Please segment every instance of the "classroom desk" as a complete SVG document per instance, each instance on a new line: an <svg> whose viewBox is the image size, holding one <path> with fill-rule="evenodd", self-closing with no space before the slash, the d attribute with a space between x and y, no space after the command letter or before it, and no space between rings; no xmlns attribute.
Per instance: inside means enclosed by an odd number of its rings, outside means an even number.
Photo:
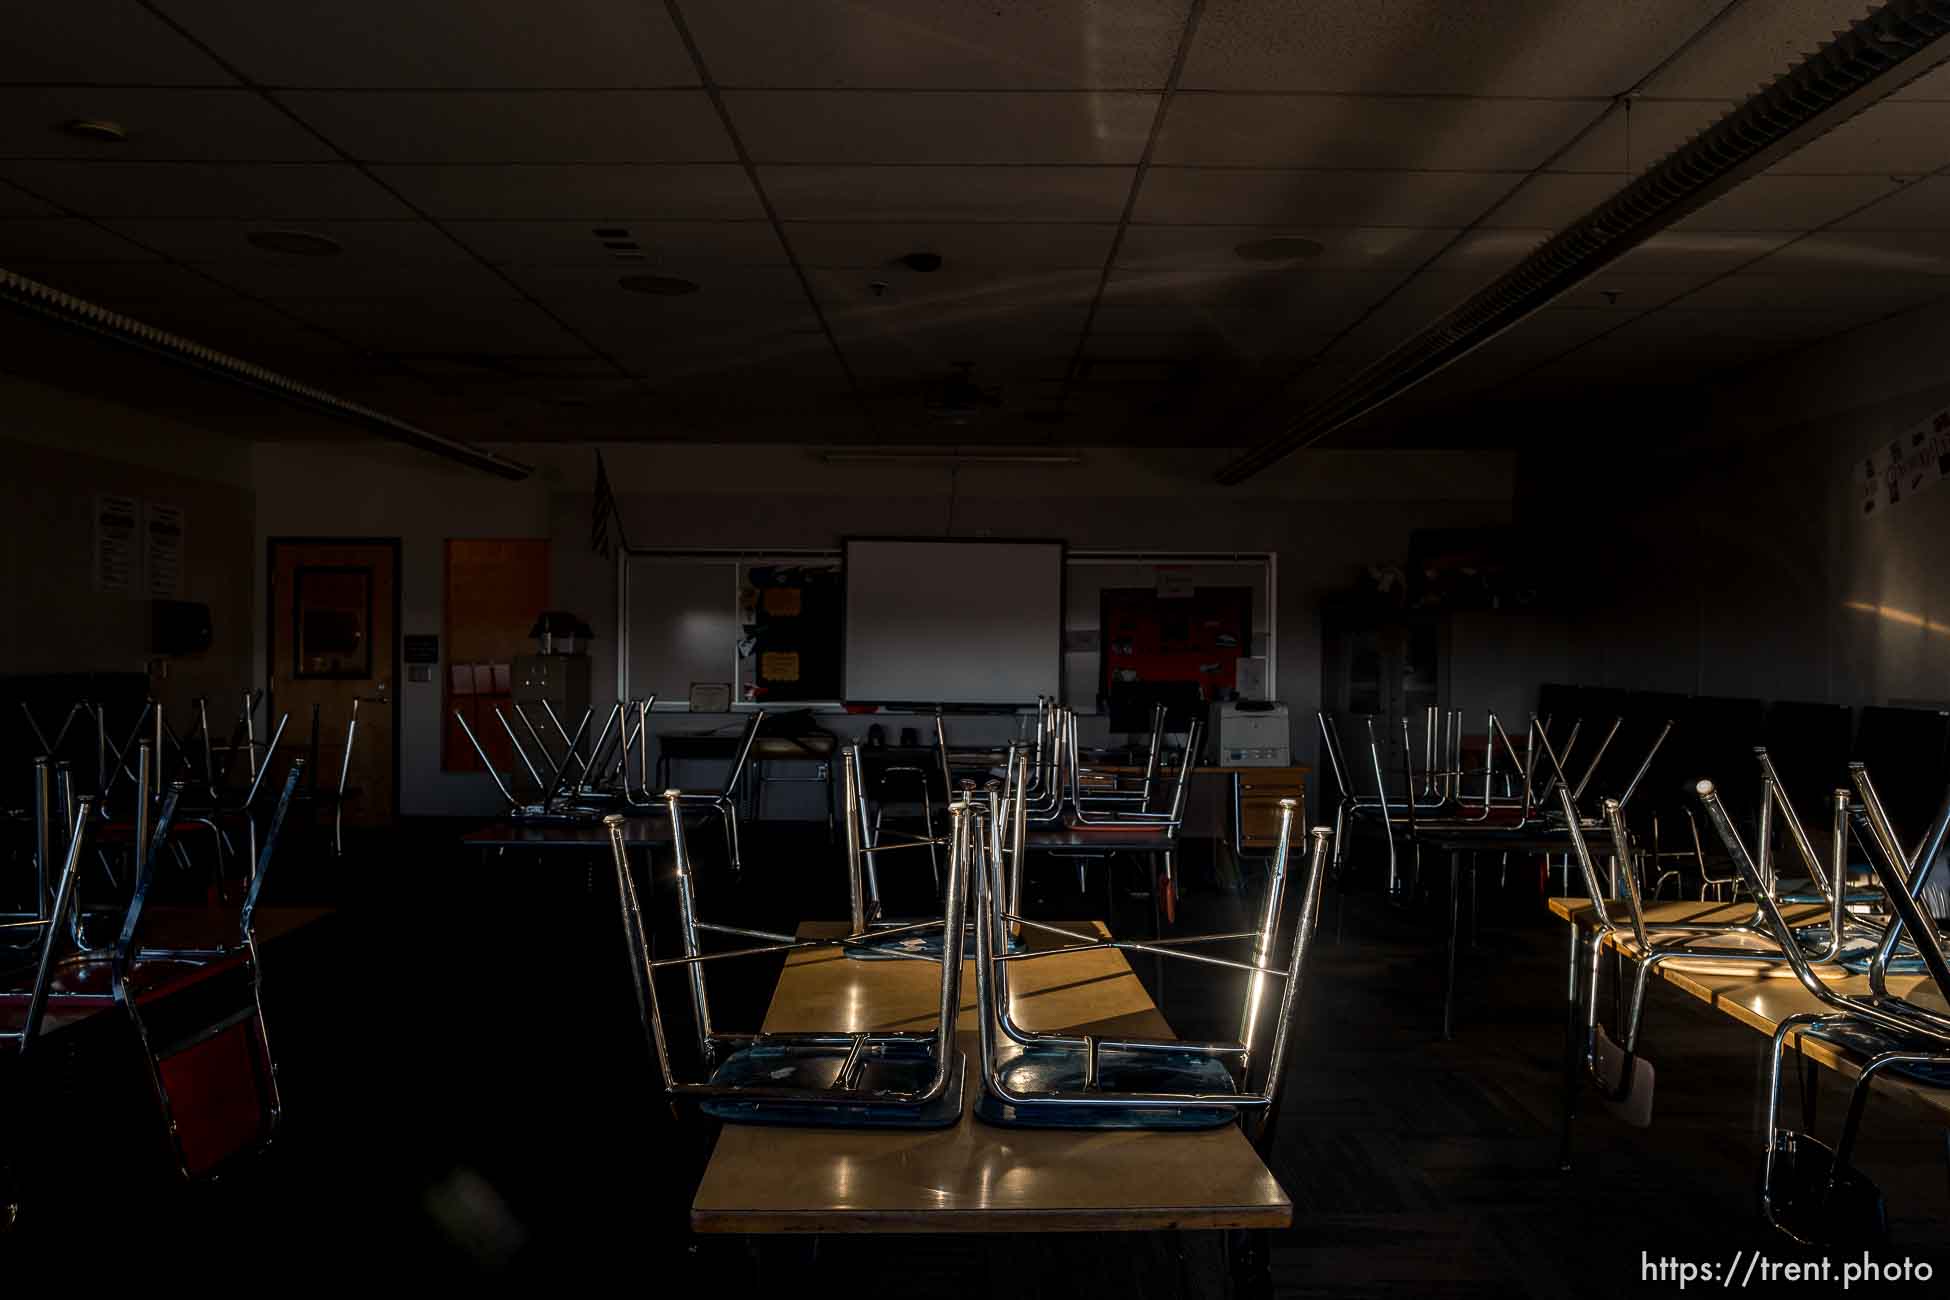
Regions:
<svg viewBox="0 0 1950 1300"><path fill-rule="evenodd" d="M1199 776L1219 776L1228 782L1230 836L1222 826L1216 835L1203 834L1191 824L1195 820L1188 815L1187 837L1226 839L1239 856L1252 852L1270 854L1277 844L1278 806L1281 799L1292 798L1301 802L1301 815L1296 818L1296 831L1305 829L1305 782L1312 769L1306 765L1270 766L1227 766L1201 763L1193 768L1194 790ZM1086 790L1091 772L1102 777L1143 777L1144 765L1094 762L1087 752L1081 759ZM1154 792L1168 792L1177 770L1168 763L1154 778Z"/></svg>
<svg viewBox="0 0 1950 1300"><path fill-rule="evenodd" d="M832 819L831 766L839 741L832 733L816 732L800 735L771 735L761 727L750 754L748 779L741 784L740 797L749 792L751 819L762 820L764 785L780 781L819 782L827 787L828 819ZM658 792L671 786L671 763L682 761L720 761L728 764L736 757L741 729L719 729L710 731L661 733L656 736L658 748L654 785ZM809 762L817 765L817 775L803 778L782 778L771 775L769 765L776 762Z"/></svg>
<svg viewBox="0 0 1950 1300"><path fill-rule="evenodd" d="M1659 978L1742 1024L1768 1036L1790 1015L1827 1008L1801 986L1784 964L1759 970L1704 958L1670 960L1656 969ZM1584 1022L1579 1003L1581 941L1598 930L1597 917L1589 898L1550 898L1551 913L1571 923L1572 994L1567 1022L1566 1088L1562 1162L1568 1169L1572 1089L1581 1086ZM1723 923L1749 920L1754 914L1753 903L1666 902L1646 905L1647 924L1683 922ZM1847 1047L1796 1031L1788 1039L1808 1059L1849 1079L1858 1078L1864 1056ZM1887 1070L1877 1077L1876 1089L1902 1094L1950 1120L1950 1089L1932 1086ZM1939 1011L1950 1011L1925 975L1889 975L1889 992ZM1790 925L1828 920L1826 905L1790 905L1781 909ZM1868 977L1837 974L1824 976L1824 982L1841 994L1867 995ZM1605 945L1635 959L1639 949L1627 932L1614 932L1604 938ZM1575 1051L1577 1062L1574 1075L1571 1057Z"/></svg>
<svg viewBox="0 0 1950 1300"><path fill-rule="evenodd" d="M1196 1133L1086 1132L994 1128L976 1121L972 1111L978 1083L972 1072L966 1082L968 1103L954 1128L931 1131L878 1131L723 1127L692 1206L692 1227L700 1233L977 1233L1281 1228L1291 1223L1292 1204L1236 1125ZM940 972L931 963L854 961L831 949L789 955L762 1028L766 1031L926 1029L934 1024ZM1102 950L1014 965L1018 1015L1025 1027L1170 1037L1172 1032L1119 952ZM964 966L960 1043L970 1071L977 1072L973 963ZM802 939L843 936L843 922L806 922L797 930Z"/></svg>
<svg viewBox="0 0 1950 1300"><path fill-rule="evenodd" d="M1545 827L1512 828L1485 824L1474 827L1452 823L1416 826L1410 835L1406 826L1401 828L1412 846L1426 846L1449 855L1449 908L1445 979L1442 1006L1442 1036L1445 1041L1453 1039L1453 1015L1460 936L1460 910L1462 865L1464 854L1471 855L1472 935L1475 927L1475 867L1473 855L1482 852L1514 853L1524 855L1551 855L1571 852L1569 832Z"/></svg>
<svg viewBox="0 0 1950 1300"><path fill-rule="evenodd" d="M610 844L608 829L600 820L586 823L526 823L504 820L479 827L463 836L462 843L467 847L480 850L503 849L570 850L608 849ZM625 848L661 847L673 842L667 814L659 812L626 817L624 828Z"/></svg>

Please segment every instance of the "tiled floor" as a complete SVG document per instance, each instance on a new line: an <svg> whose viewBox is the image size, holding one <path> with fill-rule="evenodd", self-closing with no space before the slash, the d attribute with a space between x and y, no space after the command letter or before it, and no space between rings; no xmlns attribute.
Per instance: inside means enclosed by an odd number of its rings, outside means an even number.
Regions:
<svg viewBox="0 0 1950 1300"><path fill-rule="evenodd" d="M1224 1294L1223 1242L1195 1236L793 1241L762 1246L688 1239L684 1211L710 1141L698 1123L676 1118L654 1085L624 975L613 899L598 862L477 858L452 848L457 827L427 824L291 883L341 903L337 917L267 956L268 998L288 1109L286 1133L269 1155L215 1185L189 1192L140 1179L139 1136L113 1121L117 1063L74 1062L91 1082L86 1107L59 1143L68 1184L0 1245L8 1278L81 1257L99 1271L210 1278L209 1264L338 1282L442 1273L555 1288L622 1276L633 1291L759 1287L794 1294L1206 1296ZM1671 1294L1674 1284L1641 1284L1645 1254L1724 1263L1738 1249L1806 1259L1756 1222L1753 1192L1759 1148L1756 1081L1763 1039L1667 989L1654 992L1644 1046L1659 1070L1657 1120L1649 1131L1627 1128L1592 1101L1579 1121L1577 1170L1556 1170L1565 938L1530 889L1487 890L1479 948L1463 961L1456 1039L1440 1041L1440 943L1434 909L1398 911L1358 895L1342 919L1342 942L1318 949L1272 1163L1296 1205L1295 1226L1273 1238L1272 1275L1281 1296ZM1862 1160L1889 1194L1893 1241L1881 1255L1950 1259L1950 1205L1940 1124L1894 1104L1871 1106ZM816 829L764 827L753 835L745 881L718 906L769 928L844 910L839 862ZM1168 1014L1181 1033L1225 1033L1227 978L1179 963L1166 990ZM1244 905L1211 883L1187 896L1178 924L1186 933L1234 925ZM713 996L726 1024L754 1024L774 973L763 968ZM1034 875L1050 914L1079 911L1073 868ZM1140 933L1150 926L1150 903L1119 896L1112 925ZM1821 1101L1824 1130L1839 1122L1842 1095L1831 1082ZM109 1233L117 1249L74 1256ZM122 1169L106 1194L96 1168Z"/></svg>

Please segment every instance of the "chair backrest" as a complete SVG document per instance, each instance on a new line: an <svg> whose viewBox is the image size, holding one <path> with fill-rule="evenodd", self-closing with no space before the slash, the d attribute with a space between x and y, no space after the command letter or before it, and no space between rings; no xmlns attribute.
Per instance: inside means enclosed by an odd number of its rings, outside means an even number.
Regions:
<svg viewBox="0 0 1950 1300"><path fill-rule="evenodd" d="M76 819L71 826L63 863L53 882L55 896L44 920L27 1007L18 1035L18 1054L24 1056L30 1051L40 1034L58 955L63 946L61 936L68 928L62 924L75 903L80 863L92 823L94 796L80 796Z"/></svg>
<svg viewBox="0 0 1950 1300"><path fill-rule="evenodd" d="M153 836L139 856L134 891L111 962L113 996L131 1020L179 1173L188 1179L210 1173L233 1156L268 1143L280 1120L281 1101L263 1015L255 923L257 908L292 801L306 773L302 757L291 764L263 836L255 875L240 916L241 947L233 952L200 954L190 963L174 955L167 962L187 967L185 982L194 979L194 994L147 989L139 978L144 962L141 937L158 859L165 845L184 785L177 783L165 794Z"/></svg>
<svg viewBox="0 0 1950 1300"><path fill-rule="evenodd" d="M750 763L760 728L766 716L765 709L755 709L748 715L735 750L733 759L720 794L727 799L735 795Z"/></svg>

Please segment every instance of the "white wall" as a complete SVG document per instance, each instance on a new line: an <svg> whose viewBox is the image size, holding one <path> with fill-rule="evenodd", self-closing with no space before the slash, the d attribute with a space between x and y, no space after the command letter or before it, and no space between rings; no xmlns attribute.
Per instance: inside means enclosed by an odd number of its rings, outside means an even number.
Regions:
<svg viewBox="0 0 1950 1300"><path fill-rule="evenodd" d="M1860 508L1860 460L1906 427L1950 403L1950 357L1938 346L1950 319L1949 305L1906 314L1732 376L1711 391L1706 408L1681 415L1697 429L1650 452L1624 442L1587 462L1573 448L1526 460L1518 510L1535 544L1564 554L1569 582L1581 591L1568 650L1569 680L1629 688L1850 704L1950 705L1950 482L1865 518Z"/></svg>
<svg viewBox="0 0 1950 1300"><path fill-rule="evenodd" d="M0 630L0 672L144 672L151 660L150 608L145 592L97 593L92 580L93 511L97 492L176 504L185 511L183 599L205 603L212 609L213 639L210 650L173 659L152 687L178 725L185 725L192 697L210 695L214 726L235 710L229 700L248 683L248 658L253 641L250 591L253 508L245 443L113 402L83 397L22 378L0 375L0 454L9 470L0 484L0 587L8 594L7 618Z"/></svg>

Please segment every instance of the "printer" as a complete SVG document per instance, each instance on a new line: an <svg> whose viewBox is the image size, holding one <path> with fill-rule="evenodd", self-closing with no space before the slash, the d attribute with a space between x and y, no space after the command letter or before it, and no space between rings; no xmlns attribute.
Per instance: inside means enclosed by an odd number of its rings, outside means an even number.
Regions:
<svg viewBox="0 0 1950 1300"><path fill-rule="evenodd" d="M1222 767L1290 767L1290 738L1288 710L1286 704L1272 701L1237 700L1218 703L1218 760Z"/></svg>

